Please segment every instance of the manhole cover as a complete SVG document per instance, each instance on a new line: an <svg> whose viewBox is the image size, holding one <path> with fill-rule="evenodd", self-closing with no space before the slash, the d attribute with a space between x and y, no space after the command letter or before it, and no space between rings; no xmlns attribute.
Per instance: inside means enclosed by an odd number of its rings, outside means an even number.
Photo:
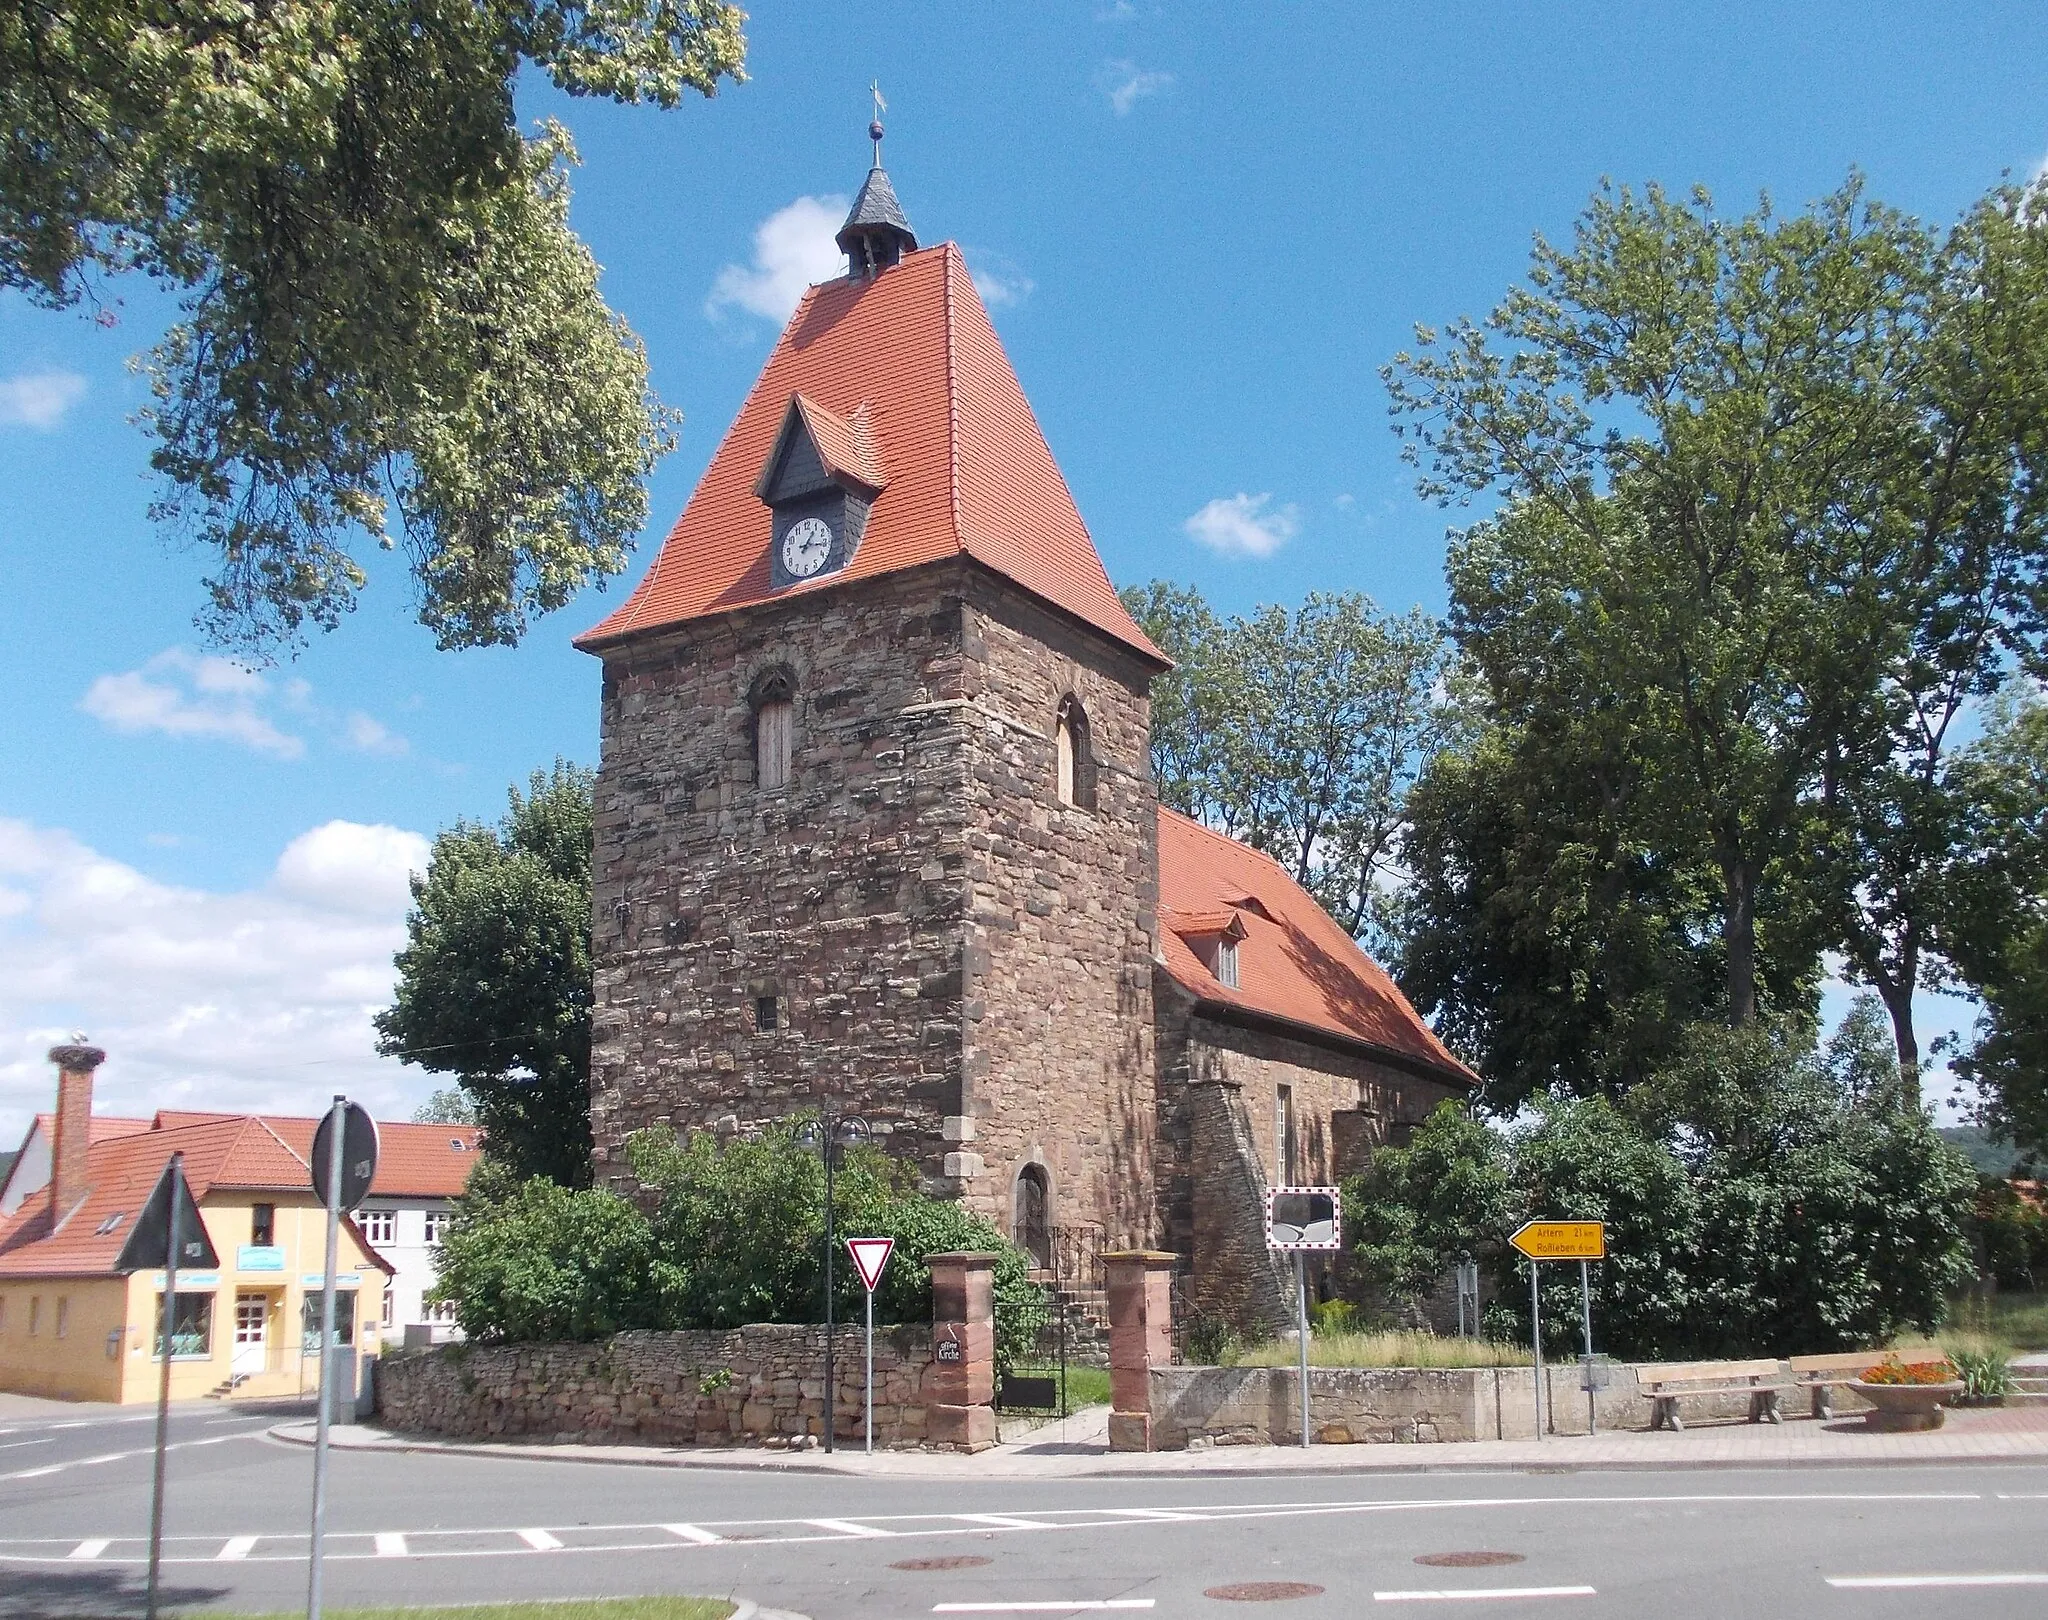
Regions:
<svg viewBox="0 0 2048 1620"><path fill-rule="evenodd" d="M1457 1551L1417 1556L1413 1561L1420 1565L1451 1568L1475 1568L1516 1564L1524 1561L1526 1556L1502 1551L1475 1550L1471 1551Z"/></svg>
<svg viewBox="0 0 2048 1620"><path fill-rule="evenodd" d="M1262 1581L1217 1586L1206 1589L1204 1595L1212 1599L1237 1602L1261 1602L1299 1599L1321 1595L1325 1589L1321 1586L1308 1583L1283 1581Z"/></svg>
<svg viewBox="0 0 2048 1620"><path fill-rule="evenodd" d="M961 1570L989 1565L992 1561L989 1557L974 1555L951 1555L902 1560L892 1563L889 1567L898 1570L916 1572L932 1572Z"/></svg>

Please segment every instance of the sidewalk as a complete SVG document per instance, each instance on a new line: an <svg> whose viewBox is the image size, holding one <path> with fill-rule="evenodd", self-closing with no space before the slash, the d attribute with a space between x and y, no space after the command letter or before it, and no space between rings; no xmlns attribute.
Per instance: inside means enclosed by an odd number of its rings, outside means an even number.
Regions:
<svg viewBox="0 0 2048 1620"><path fill-rule="evenodd" d="M1671 1432L1630 1431L1532 1440L1299 1447L1230 1447L1159 1453L1111 1453L1106 1444L1106 1408L1096 1408L975 1456L926 1452L791 1451L527 1442L440 1441L392 1434L368 1424L333 1428L330 1441L337 1449L424 1452L517 1459L914 1479L1006 1480L1263 1475L1334 1475L1479 1471L1671 1470L2023 1461L2048 1463L2048 1405L1952 1411L1943 1429L1921 1434L1871 1434L1856 1417L1823 1423L1797 1417L1780 1426L1728 1423ZM283 1441L311 1444L312 1423L279 1424L269 1432Z"/></svg>

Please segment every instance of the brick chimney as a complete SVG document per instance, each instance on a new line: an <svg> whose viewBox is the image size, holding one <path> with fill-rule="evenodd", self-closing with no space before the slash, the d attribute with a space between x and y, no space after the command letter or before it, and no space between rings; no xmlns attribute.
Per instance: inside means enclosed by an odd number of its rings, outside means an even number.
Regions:
<svg viewBox="0 0 2048 1620"><path fill-rule="evenodd" d="M48 1057L59 1069L50 1188L51 1225L53 1229L75 1209L88 1192L88 1164L95 1069L106 1059L104 1050L84 1043L80 1041L51 1048Z"/></svg>

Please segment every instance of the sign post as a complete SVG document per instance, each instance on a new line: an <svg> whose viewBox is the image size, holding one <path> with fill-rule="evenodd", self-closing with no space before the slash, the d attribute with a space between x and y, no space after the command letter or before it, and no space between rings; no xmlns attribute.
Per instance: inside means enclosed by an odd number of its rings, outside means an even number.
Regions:
<svg viewBox="0 0 2048 1620"><path fill-rule="evenodd" d="M1309 1331L1306 1302L1306 1252L1333 1252L1341 1247L1341 1196L1339 1188L1329 1186L1269 1187L1265 1200L1266 1241L1270 1248L1293 1254L1296 1273L1299 1389L1301 1412L1301 1446L1311 1445Z"/></svg>
<svg viewBox="0 0 2048 1620"><path fill-rule="evenodd" d="M893 1249L893 1238L885 1237L847 1238L846 1243L858 1273L865 1286L866 1337L865 1451L871 1454L873 1437L874 1386L873 1363L874 1293Z"/></svg>
<svg viewBox="0 0 2048 1620"><path fill-rule="evenodd" d="M1543 1438L1545 1408L1540 1316L1540 1264L1545 1261L1578 1260L1581 1264L1583 1323L1585 1338L1585 1372L1590 1424L1593 1412L1589 1261L1605 1258L1605 1224L1598 1221L1550 1221L1534 1220L1523 1223L1508 1241L1530 1261L1532 1304L1532 1355L1535 1381L1534 1394L1537 1439Z"/></svg>
<svg viewBox="0 0 2048 1620"><path fill-rule="evenodd" d="M182 1152L173 1152L116 1259L115 1270L125 1273L161 1267L165 1279L158 1321L160 1371L155 1433L150 1541L146 1601L147 1620L155 1620L158 1608L166 1471L168 1409L177 1320L177 1275L181 1262L197 1268L216 1268L220 1265L182 1172Z"/></svg>
<svg viewBox="0 0 2048 1620"><path fill-rule="evenodd" d="M313 1190L326 1206L325 1263L322 1292L320 1357L308 1590L308 1620L321 1620L322 1602L324 1502L332 1403L339 1224L344 1209L351 1211L360 1204L374 1178L380 1148L375 1123L362 1107L337 1094L315 1135L311 1165Z"/></svg>

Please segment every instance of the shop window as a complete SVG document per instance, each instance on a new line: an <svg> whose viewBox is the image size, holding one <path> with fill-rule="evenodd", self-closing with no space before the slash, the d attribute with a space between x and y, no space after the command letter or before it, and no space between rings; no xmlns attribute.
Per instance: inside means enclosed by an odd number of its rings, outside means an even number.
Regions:
<svg viewBox="0 0 2048 1620"><path fill-rule="evenodd" d="M302 1301L301 1344L305 1355L318 1355L322 1347L323 1290L311 1287L304 1295ZM357 1295L354 1289L336 1289L335 1294L335 1345L345 1347L355 1343Z"/></svg>
<svg viewBox="0 0 2048 1620"><path fill-rule="evenodd" d="M171 1352L173 1359L208 1359L212 1355L211 1334L215 1295L211 1291L191 1293L180 1292L176 1295L173 1316ZM156 1329L152 1351L153 1360L163 1357L164 1296L159 1293L156 1297Z"/></svg>

